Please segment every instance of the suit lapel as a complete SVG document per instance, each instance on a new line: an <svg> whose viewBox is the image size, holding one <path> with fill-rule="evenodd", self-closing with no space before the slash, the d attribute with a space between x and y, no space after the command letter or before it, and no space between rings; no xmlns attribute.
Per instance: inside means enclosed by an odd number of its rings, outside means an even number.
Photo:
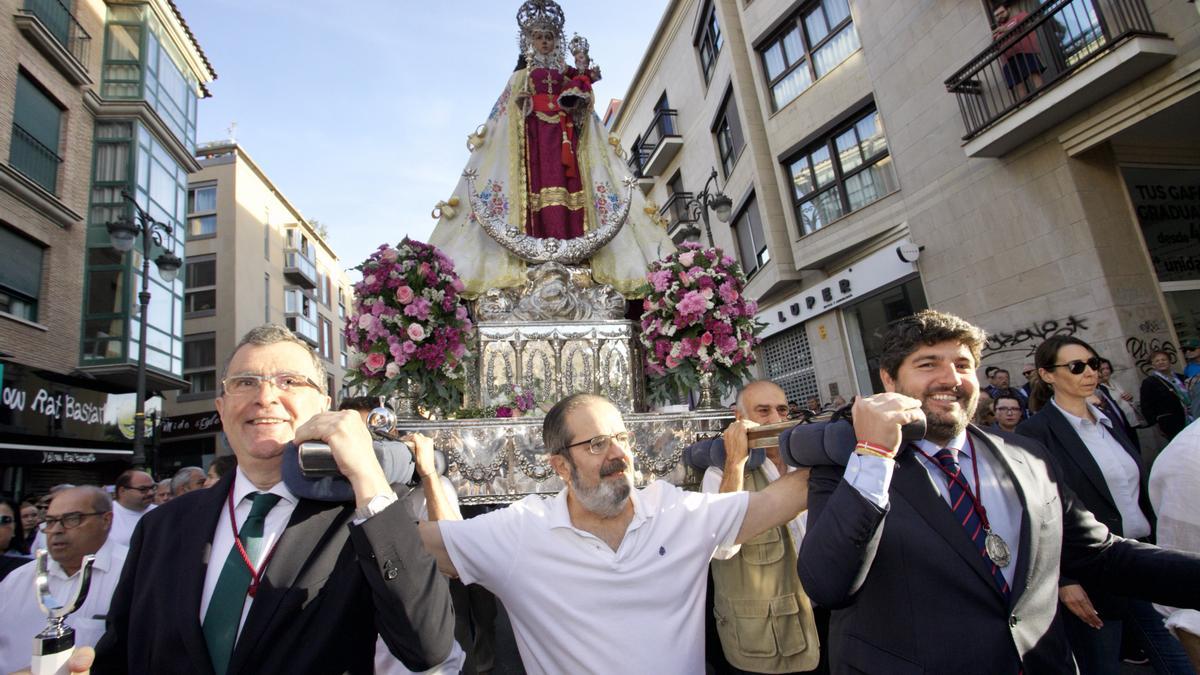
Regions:
<svg viewBox="0 0 1200 675"><path fill-rule="evenodd" d="M327 540L338 535L340 529L347 529L352 509L343 504L327 503L300 499L270 559L262 581L234 649L229 670L230 674L240 672L248 656L256 651L258 642L273 624L276 612L284 598L292 593L305 593L307 589L296 581L308 571L318 554L332 555L317 576L325 578L334 565L341 548L330 549Z"/></svg>
<svg viewBox="0 0 1200 675"><path fill-rule="evenodd" d="M993 590L998 598L1002 598L988 566L955 517L948 504L930 480L934 480L916 455L916 451L910 450L900 453L893 476L892 489L903 497L931 527L978 575L983 583Z"/></svg>
<svg viewBox="0 0 1200 675"><path fill-rule="evenodd" d="M1022 479L1028 475L1027 463L1017 453L1012 451L1002 439L975 429L970 432L979 442L976 448L989 454L989 464L1004 493L1017 495L1021 508L1021 523L1018 548L1014 551L1015 557L1011 598L1015 602L1025 590L1028 568L1035 552L1032 531L1030 510L1025 491L1021 485Z"/></svg>
<svg viewBox="0 0 1200 675"><path fill-rule="evenodd" d="M195 673L213 673L211 660L202 630L200 614L201 597L209 564L224 565L222 554L211 554L212 539L233 483L234 472L230 471L217 485L203 491L202 503L192 513L195 520L182 530L195 535L181 537L177 583L171 583L175 590L175 605L180 622L179 631L188 654L195 664Z"/></svg>
<svg viewBox="0 0 1200 675"><path fill-rule="evenodd" d="M1116 505L1100 468L1072 425L1061 412L1051 403L1045 407L1051 431L1058 440L1060 445L1065 451L1068 458L1081 469L1089 481L1097 491L1108 503L1112 509L1116 511Z"/></svg>

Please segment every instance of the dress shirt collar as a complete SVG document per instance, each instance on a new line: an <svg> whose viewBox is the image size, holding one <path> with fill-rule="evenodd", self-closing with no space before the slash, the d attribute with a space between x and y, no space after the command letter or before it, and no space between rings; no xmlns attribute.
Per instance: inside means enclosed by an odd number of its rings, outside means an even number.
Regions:
<svg viewBox="0 0 1200 675"><path fill-rule="evenodd" d="M936 444L926 439L917 440L917 447L930 457L935 456L937 452L945 448L954 450L956 459L959 454L964 454L973 459L967 441L967 431L965 430L959 434L948 442L944 447Z"/></svg>
<svg viewBox="0 0 1200 675"><path fill-rule="evenodd" d="M232 488L235 509L249 495L262 491L252 483L239 466L236 470L235 478ZM287 487L285 483L281 480L265 492L281 496L281 500L294 506L299 500Z"/></svg>
<svg viewBox="0 0 1200 675"><path fill-rule="evenodd" d="M94 555L93 571L109 572L113 566L112 555L114 548L119 545L108 539L105 542L101 547ZM51 558L48 567L48 572L50 576L55 577L61 580L68 580L76 575L67 575L65 571L59 563Z"/></svg>
<svg viewBox="0 0 1200 675"><path fill-rule="evenodd" d="M1105 415L1102 411L1091 403L1085 402L1085 404L1093 416L1096 420L1095 424L1089 420L1077 416L1067 411L1058 404L1056 399L1052 398L1051 402L1063 415L1078 433L1086 429L1090 429L1097 425L1102 425L1111 431L1113 424L1111 419Z"/></svg>

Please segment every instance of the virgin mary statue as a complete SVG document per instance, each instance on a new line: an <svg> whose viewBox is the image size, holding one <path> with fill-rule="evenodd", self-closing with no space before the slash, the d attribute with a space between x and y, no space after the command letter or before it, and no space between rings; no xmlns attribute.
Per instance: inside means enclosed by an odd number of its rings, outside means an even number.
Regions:
<svg viewBox="0 0 1200 675"><path fill-rule="evenodd" d="M600 78L600 69L591 63L587 41L576 35L570 44L574 65L568 67L562 47L564 17L561 7L552 0L527 0L517 13L521 52L518 65L484 123L467 141L473 152L453 197L434 211L439 221L429 241L451 256L469 297L475 297L490 289L517 286L525 281L527 259L500 244L482 225L481 221L502 222L509 234L519 234L564 247L616 231L609 243L590 255L592 277L631 298L643 283L647 265L675 250L664 229L647 214L641 192L626 185L627 167L594 111L592 84ZM623 216L625 223L611 226Z"/></svg>

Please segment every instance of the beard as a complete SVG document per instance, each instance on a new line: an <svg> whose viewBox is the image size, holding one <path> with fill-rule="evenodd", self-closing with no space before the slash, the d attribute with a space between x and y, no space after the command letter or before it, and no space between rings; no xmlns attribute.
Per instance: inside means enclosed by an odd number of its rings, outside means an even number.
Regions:
<svg viewBox="0 0 1200 675"><path fill-rule="evenodd" d="M899 391L899 393L918 399L922 404L922 410L926 418L926 438L932 442L942 445L956 437L964 431L974 415L978 401L978 389L969 395L959 387L936 387L922 392ZM933 411L930 407L931 396L951 394L958 398L958 410L954 412Z"/></svg>
<svg viewBox="0 0 1200 675"><path fill-rule="evenodd" d="M600 478L595 485L588 486L584 485L573 462L569 462L571 470L570 480L573 494L587 510L603 518L615 517L623 511L632 489L632 480L628 471L628 463L623 459L615 459L602 465L599 472ZM610 480L606 478L614 474L620 474L623 480Z"/></svg>

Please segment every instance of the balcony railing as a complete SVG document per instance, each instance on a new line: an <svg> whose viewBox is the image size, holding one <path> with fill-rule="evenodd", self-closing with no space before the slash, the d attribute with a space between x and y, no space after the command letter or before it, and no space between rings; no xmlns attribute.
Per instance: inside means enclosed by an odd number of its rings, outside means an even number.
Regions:
<svg viewBox="0 0 1200 675"><path fill-rule="evenodd" d="M649 153L645 151L639 143L634 145L631 149L628 165L630 171L634 178L642 178L643 174L642 170Z"/></svg>
<svg viewBox="0 0 1200 675"><path fill-rule="evenodd" d="M641 150L646 155L641 167L643 176L652 177L661 175L681 149L683 141L677 130L676 120L677 112L672 109L657 109L654 117L641 139Z"/></svg>
<svg viewBox="0 0 1200 675"><path fill-rule="evenodd" d="M51 193L56 193L58 167L62 160L54 150L44 145L18 124L14 122L10 153L10 165Z"/></svg>
<svg viewBox="0 0 1200 675"><path fill-rule="evenodd" d="M319 335L319 328L315 322L303 316L297 315L285 317L286 327L299 337L305 340L314 346L318 345L320 340Z"/></svg>
<svg viewBox="0 0 1200 675"><path fill-rule="evenodd" d="M292 282L309 289L316 288L317 284L317 276L315 264L299 250L285 250L284 276Z"/></svg>
<svg viewBox="0 0 1200 675"><path fill-rule="evenodd" d="M1144 0L1051 0L1032 13L1011 31L992 43L945 82L948 91L956 96L966 131L964 141L972 138L1012 111L1063 81L1080 68L1124 41L1136 36L1163 36L1154 28Z"/></svg>
<svg viewBox="0 0 1200 675"><path fill-rule="evenodd" d="M678 136L677 125L677 111L673 109L661 108L656 110L656 114L642 136L642 147L645 152L652 153L664 138Z"/></svg>
<svg viewBox="0 0 1200 675"><path fill-rule="evenodd" d="M660 214L666 218L669 224L668 228L669 232L679 225L694 223L695 219L691 214L688 203L693 199L694 195L690 192L674 192L660 210Z"/></svg>
<svg viewBox="0 0 1200 675"><path fill-rule="evenodd" d="M67 51L87 70L89 66L90 43L91 37L71 13L69 7L60 0L25 0L25 5L21 12L36 17Z"/></svg>

